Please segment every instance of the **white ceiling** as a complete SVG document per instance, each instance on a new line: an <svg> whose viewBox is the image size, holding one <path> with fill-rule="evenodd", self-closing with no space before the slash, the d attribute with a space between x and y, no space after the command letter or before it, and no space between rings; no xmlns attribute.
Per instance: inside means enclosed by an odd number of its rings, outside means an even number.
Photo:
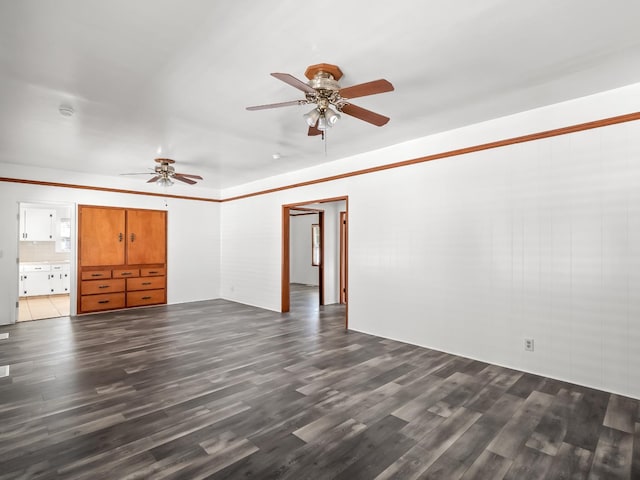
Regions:
<svg viewBox="0 0 640 480"><path fill-rule="evenodd" d="M341 158L445 130L640 81L640 3L636 0L539 0L532 2L505 0L464 0L444 2L412 0L381 1L327 0L319 2L260 0L0 0L0 163L29 165L111 176L149 169L159 152L178 161L176 171L203 175L202 188L223 188ZM272 72L285 72L303 80L306 66L319 63L334 63L343 70L342 87L383 78L393 83L396 91L354 100L355 104L392 118L388 125L379 128L346 115L328 132L326 145L319 137L309 137L302 115L310 109L308 105L250 112L245 106L303 99L300 91L268 75ZM71 119L58 114L60 104L70 104L77 112Z"/></svg>

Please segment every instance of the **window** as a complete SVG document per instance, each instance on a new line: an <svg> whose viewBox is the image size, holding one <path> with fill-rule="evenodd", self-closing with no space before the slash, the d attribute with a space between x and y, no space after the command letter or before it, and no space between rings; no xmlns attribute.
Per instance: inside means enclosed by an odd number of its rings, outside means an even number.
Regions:
<svg viewBox="0 0 640 480"><path fill-rule="evenodd" d="M320 254L320 245L321 241L320 232L320 224L312 224L312 266L319 266L321 261Z"/></svg>

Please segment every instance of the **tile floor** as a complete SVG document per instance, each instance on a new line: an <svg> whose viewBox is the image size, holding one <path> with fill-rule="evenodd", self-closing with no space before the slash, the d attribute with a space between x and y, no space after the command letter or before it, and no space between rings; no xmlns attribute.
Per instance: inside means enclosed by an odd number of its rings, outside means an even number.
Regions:
<svg viewBox="0 0 640 480"><path fill-rule="evenodd" d="M21 297L19 300L19 309L18 322L65 316L70 316L70 295L62 295L39 296L33 297Z"/></svg>

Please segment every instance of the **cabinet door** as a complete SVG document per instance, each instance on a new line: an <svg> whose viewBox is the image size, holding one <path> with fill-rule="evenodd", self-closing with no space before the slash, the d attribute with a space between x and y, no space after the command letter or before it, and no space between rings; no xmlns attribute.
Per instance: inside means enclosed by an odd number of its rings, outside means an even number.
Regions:
<svg viewBox="0 0 640 480"><path fill-rule="evenodd" d="M24 296L29 296L50 295L52 292L50 271L35 271L24 273L23 276Z"/></svg>
<svg viewBox="0 0 640 480"><path fill-rule="evenodd" d="M50 209L30 208L23 208L21 211L21 231L20 239L24 241L54 241L55 210Z"/></svg>
<svg viewBox="0 0 640 480"><path fill-rule="evenodd" d="M132 265L143 264L164 264L166 260L166 212L162 211L142 210L132 209L127 211L128 253L128 264Z"/></svg>
<svg viewBox="0 0 640 480"><path fill-rule="evenodd" d="M51 277L52 294L62 294L69 293L70 289L70 284L69 273L60 271L54 272L52 270Z"/></svg>
<svg viewBox="0 0 640 480"><path fill-rule="evenodd" d="M79 221L78 228L78 234L80 266L121 265L125 263L125 209L87 206L79 206Z"/></svg>

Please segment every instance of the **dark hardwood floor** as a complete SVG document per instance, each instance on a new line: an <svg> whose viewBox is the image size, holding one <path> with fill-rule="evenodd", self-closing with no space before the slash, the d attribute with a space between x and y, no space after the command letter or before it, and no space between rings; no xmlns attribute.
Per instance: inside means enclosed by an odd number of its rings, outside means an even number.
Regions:
<svg viewBox="0 0 640 480"><path fill-rule="evenodd" d="M297 287L292 294L292 313L280 314L221 300L31 322L0 328L9 338L0 339L0 367L10 365L9 375L0 379L0 478L79 479L390 479L640 479L640 409L636 400L368 335L344 331L344 306L319 306Z"/></svg>

